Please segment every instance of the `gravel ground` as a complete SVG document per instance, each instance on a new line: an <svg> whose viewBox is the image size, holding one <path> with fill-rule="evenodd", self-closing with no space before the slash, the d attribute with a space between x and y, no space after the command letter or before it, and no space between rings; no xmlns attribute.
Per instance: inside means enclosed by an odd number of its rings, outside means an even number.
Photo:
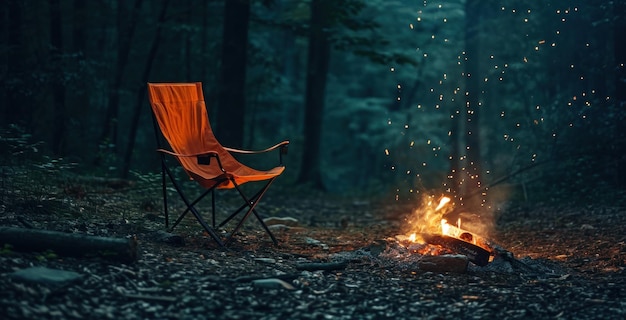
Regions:
<svg viewBox="0 0 626 320"><path fill-rule="evenodd" d="M298 223L288 227L274 227L281 246L275 247L253 220L247 222L243 231L227 249L218 248L189 217L174 231L183 238L163 238L158 192L147 191L141 184L114 186L101 181L94 183L76 180L39 188L37 192L25 192L18 181L5 180L6 185L14 186L2 196L0 226L29 227L118 238L134 237L138 240L139 259L133 263L122 263L103 258L65 257L52 252L18 252L5 245L0 253L0 319L201 319L385 319L468 319L492 317L496 319L543 318L586 319L626 319L626 256L625 207L602 204L574 205L545 203L508 206L499 213L492 240L517 258L503 264L496 260L483 268L470 263L466 272L425 271L419 267L420 256L409 251L393 238L403 226L406 214L412 210L405 204L375 202L371 200L339 198L322 194L288 197L270 193L260 209L269 214L297 219ZM14 277L14 272L33 267L41 267L76 272L79 278L69 282L49 283L25 281ZM303 268L314 261L320 268Z"/></svg>

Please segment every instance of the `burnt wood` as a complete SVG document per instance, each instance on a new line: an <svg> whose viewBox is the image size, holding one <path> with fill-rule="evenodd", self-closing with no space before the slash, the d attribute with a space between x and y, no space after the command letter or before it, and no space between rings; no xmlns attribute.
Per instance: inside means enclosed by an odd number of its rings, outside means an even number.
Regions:
<svg viewBox="0 0 626 320"><path fill-rule="evenodd" d="M432 234L423 234L422 236L427 243L435 245L439 245L449 249L457 253L467 256L470 261L479 266L484 266L488 264L491 253L489 251L483 248L462 240L444 235Z"/></svg>

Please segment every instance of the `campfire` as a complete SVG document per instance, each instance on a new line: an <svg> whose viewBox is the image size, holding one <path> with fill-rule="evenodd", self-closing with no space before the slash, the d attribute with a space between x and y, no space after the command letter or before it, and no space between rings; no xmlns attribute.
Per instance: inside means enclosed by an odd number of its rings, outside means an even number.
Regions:
<svg viewBox="0 0 626 320"><path fill-rule="evenodd" d="M494 253L494 249L486 238L480 236L473 232L466 230L462 227L462 220L460 217L456 219L456 225L450 223L447 218L455 212L451 207L451 198L445 196L440 198L438 202L434 201L434 197L432 197L421 207L416 210L413 219L408 221L411 228L407 235L401 235L395 236L399 243L409 249L412 253L416 254L436 256L446 254L460 254L466 256L468 260L479 266L485 266L493 259Z"/></svg>

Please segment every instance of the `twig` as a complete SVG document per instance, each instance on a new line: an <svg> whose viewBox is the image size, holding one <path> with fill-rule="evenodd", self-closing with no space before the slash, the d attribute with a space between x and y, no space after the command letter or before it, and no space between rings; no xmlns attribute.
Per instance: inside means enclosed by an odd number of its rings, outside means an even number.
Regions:
<svg viewBox="0 0 626 320"><path fill-rule="evenodd" d="M273 278L283 280L292 280L298 278L299 275L295 274L281 274L283 275L264 276L252 275L248 276L244 276L238 277L233 280L236 282L248 282L256 280L271 278Z"/></svg>
<svg viewBox="0 0 626 320"><path fill-rule="evenodd" d="M157 301L166 302L175 302L177 298L176 297L166 296L147 295L139 294L123 294L124 297L136 299L147 300Z"/></svg>
<svg viewBox="0 0 626 320"><path fill-rule="evenodd" d="M296 269L299 270L304 270L308 271L321 270L329 271L334 270L338 270L345 269L348 263L344 261L342 262L317 263L301 263L296 265Z"/></svg>

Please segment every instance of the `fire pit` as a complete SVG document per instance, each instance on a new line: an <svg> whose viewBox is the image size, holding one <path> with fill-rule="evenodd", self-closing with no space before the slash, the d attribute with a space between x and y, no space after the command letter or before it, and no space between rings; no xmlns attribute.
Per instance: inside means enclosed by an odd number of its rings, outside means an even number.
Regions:
<svg viewBox="0 0 626 320"><path fill-rule="evenodd" d="M490 242L474 233L461 228L461 222L460 217L456 226L448 223L447 219L443 218L446 212L444 209L451 199L447 197L442 197L437 206L433 208L433 201L428 202L426 206L417 210L418 218L413 224L416 225L418 230L407 237L403 236L397 237L404 245L409 246L413 244L423 244L413 251L416 253L424 255L438 255L452 252L466 256L471 262L479 266L486 266L493 258L495 251Z"/></svg>

